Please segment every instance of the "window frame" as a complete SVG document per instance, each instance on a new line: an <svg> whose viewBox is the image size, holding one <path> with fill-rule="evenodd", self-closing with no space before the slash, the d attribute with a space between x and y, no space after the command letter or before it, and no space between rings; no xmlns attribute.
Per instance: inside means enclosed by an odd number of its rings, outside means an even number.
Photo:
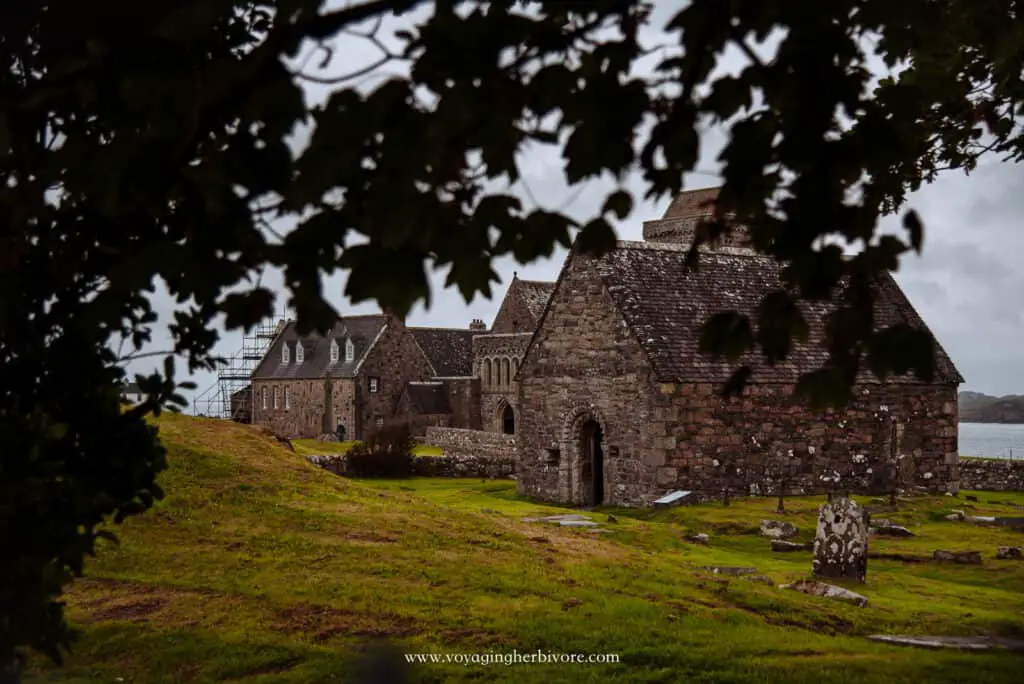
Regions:
<svg viewBox="0 0 1024 684"><path fill-rule="evenodd" d="M376 376L369 376L368 379L368 391L371 393L380 393L380 378Z"/></svg>

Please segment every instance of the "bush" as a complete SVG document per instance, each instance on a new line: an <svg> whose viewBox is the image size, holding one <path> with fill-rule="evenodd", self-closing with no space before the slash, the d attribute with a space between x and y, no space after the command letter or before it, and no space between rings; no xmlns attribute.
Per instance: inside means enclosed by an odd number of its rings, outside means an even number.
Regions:
<svg viewBox="0 0 1024 684"><path fill-rule="evenodd" d="M346 454L348 474L358 477L408 477L412 474L413 458L412 452L415 442L408 423L399 423L383 427L370 436L365 442L354 445Z"/></svg>

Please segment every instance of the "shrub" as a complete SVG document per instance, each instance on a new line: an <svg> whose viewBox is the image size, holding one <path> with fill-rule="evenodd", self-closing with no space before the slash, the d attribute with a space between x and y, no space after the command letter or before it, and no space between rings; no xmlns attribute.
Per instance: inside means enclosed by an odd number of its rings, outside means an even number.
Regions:
<svg viewBox="0 0 1024 684"><path fill-rule="evenodd" d="M407 477L412 474L413 458L412 452L415 442L408 424L404 422L385 426L378 430L364 442L354 445L346 454L348 474L358 477Z"/></svg>

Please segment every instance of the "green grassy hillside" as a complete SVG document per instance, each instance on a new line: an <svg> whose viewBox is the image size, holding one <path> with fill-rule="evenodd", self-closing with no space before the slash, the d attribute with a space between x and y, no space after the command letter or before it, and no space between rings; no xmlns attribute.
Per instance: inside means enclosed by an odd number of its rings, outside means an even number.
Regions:
<svg viewBox="0 0 1024 684"><path fill-rule="evenodd" d="M871 598L865 609L706 571L710 564L753 566L779 583L808 576L810 553L772 554L756 530L759 519L776 516L774 500L757 499L657 512L615 510L603 533L522 522L521 517L566 511L517 498L513 483L472 480L349 481L313 467L257 430L211 419L169 416L159 420L171 467L160 480L169 498L119 529L120 546L106 546L68 596L69 613L85 634L63 669L34 660L28 682L343 682L361 643L387 637L406 652L502 654L542 651L618 655L620 664L418 665L412 671L415 681L610 682L1018 682L1024 655L903 649L869 642L863 636L876 632L1024 636L1024 561L992 561L996 545L1024 544L1024 534L942 520L943 513L972 505L946 497L915 501L887 517L909 524L917 538L874 542L873 550L923 553L938 548L983 550L986 560L980 567L871 561L867 584L856 589ZM819 499L790 500L788 518L809 540ZM1022 495L981 495L975 513L1010 514L1024 504ZM681 536L694 530L712 534L710 547L690 545Z"/></svg>

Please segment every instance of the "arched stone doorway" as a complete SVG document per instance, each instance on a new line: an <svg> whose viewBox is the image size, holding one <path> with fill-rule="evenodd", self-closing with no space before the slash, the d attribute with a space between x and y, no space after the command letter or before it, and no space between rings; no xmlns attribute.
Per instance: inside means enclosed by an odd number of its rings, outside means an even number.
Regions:
<svg viewBox="0 0 1024 684"><path fill-rule="evenodd" d="M515 412L511 405L505 404L501 414L501 423L502 433L510 435L514 435L516 430L515 419Z"/></svg>
<svg viewBox="0 0 1024 684"><path fill-rule="evenodd" d="M590 506L607 503L614 498L609 484L612 474L605 459L605 443L608 437L606 428L608 424L598 406L588 402L574 402L565 411L559 440L560 452L558 463L558 497L561 502L579 506Z"/></svg>
<svg viewBox="0 0 1024 684"><path fill-rule="evenodd" d="M588 507L601 505L605 499L604 484L605 486L603 431L599 423L591 418L582 422L579 432L580 478L581 497L583 506Z"/></svg>

